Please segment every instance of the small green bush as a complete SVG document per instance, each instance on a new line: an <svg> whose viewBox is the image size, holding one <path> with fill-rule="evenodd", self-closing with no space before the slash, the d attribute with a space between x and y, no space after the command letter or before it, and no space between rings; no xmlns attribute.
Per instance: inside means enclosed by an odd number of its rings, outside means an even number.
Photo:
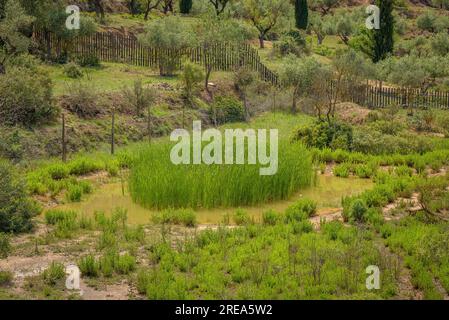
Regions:
<svg viewBox="0 0 449 320"><path fill-rule="evenodd" d="M303 220L304 214L306 218L307 218L311 217L316 214L317 204L312 200L305 198L301 198L293 204L286 209L286 214L292 217L294 221L295 220Z"/></svg>
<svg viewBox="0 0 449 320"><path fill-rule="evenodd" d="M82 274L83 275L89 277L97 277L99 274L100 269L100 265L93 255L88 255L88 256L81 258L81 259L78 264L80 270Z"/></svg>
<svg viewBox="0 0 449 320"><path fill-rule="evenodd" d="M89 53L79 58L78 63L80 66L85 67L100 67L101 65L99 57L92 53Z"/></svg>
<svg viewBox="0 0 449 320"><path fill-rule="evenodd" d="M103 169L104 168L104 164L100 162L93 159L87 158L78 158L70 163L69 166L69 170L70 174L78 176L85 175L96 172Z"/></svg>
<svg viewBox="0 0 449 320"><path fill-rule="evenodd" d="M268 225L274 225L277 223L278 219L279 218L277 213L273 210L269 210L264 212L262 217L263 221L263 224Z"/></svg>
<svg viewBox="0 0 449 320"><path fill-rule="evenodd" d="M9 254L11 251L10 239L8 235L4 233L0 233L0 259L6 258Z"/></svg>
<svg viewBox="0 0 449 320"><path fill-rule="evenodd" d="M54 285L58 282L56 281L63 279L65 276L65 269L63 264L61 263L56 262L52 262L48 268L43 272L43 278L45 283L49 285Z"/></svg>
<svg viewBox="0 0 449 320"><path fill-rule="evenodd" d="M83 77L83 72L79 66L75 63L72 62L67 64L64 67L64 74L68 77L74 79L78 79L82 77Z"/></svg>
<svg viewBox="0 0 449 320"><path fill-rule="evenodd" d="M217 124L222 124L227 123L244 121L245 120L243 104L239 100L232 96L218 96L214 98L214 102L210 111L210 115L212 119L216 119Z"/></svg>
<svg viewBox="0 0 449 320"><path fill-rule="evenodd" d="M196 216L195 212L191 209L167 209L163 211L152 215L152 222L159 224L175 224L183 225L189 227L194 227L197 223Z"/></svg>
<svg viewBox="0 0 449 320"><path fill-rule="evenodd" d="M128 254L123 254L125 255L120 255L117 260L117 262L115 266L115 270L120 274L128 274L136 269L136 259L132 256Z"/></svg>
<svg viewBox="0 0 449 320"><path fill-rule="evenodd" d="M69 176L70 172L66 165L62 164L54 164L48 167L47 166L47 170L50 175L52 179L57 180L61 180L66 178Z"/></svg>
<svg viewBox="0 0 449 320"><path fill-rule="evenodd" d="M80 202L83 194L83 189L81 186L77 185L69 185L68 189L67 190L66 197L67 201L72 202Z"/></svg>
<svg viewBox="0 0 449 320"><path fill-rule="evenodd" d="M55 225L59 222L66 220L71 220L76 219L77 215L78 214L74 211L68 211L56 209L52 209L45 212L45 220L47 224L51 225Z"/></svg>
<svg viewBox="0 0 449 320"><path fill-rule="evenodd" d="M241 209L237 209L233 217L233 219L236 225L245 225L250 223L251 221L249 215L246 210Z"/></svg>
<svg viewBox="0 0 449 320"><path fill-rule="evenodd" d="M342 163L340 164L335 166L333 170L334 175L338 177L346 178L349 177L349 176L351 172L351 164L347 163Z"/></svg>
<svg viewBox="0 0 449 320"><path fill-rule="evenodd" d="M0 271L0 286L6 286L10 284L13 280L14 277L12 272L6 271Z"/></svg>

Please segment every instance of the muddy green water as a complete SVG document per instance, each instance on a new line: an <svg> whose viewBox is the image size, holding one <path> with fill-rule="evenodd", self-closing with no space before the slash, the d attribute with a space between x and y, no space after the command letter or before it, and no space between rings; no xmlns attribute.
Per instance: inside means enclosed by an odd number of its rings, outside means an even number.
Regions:
<svg viewBox="0 0 449 320"><path fill-rule="evenodd" d="M252 216L258 221L265 210L272 209L281 212L298 199L302 197L306 197L316 201L318 205L318 211L321 212L340 207L342 197L357 194L367 189L372 188L373 182L367 179L349 178L319 175L315 186L300 191L288 200L273 202L253 207L242 207ZM129 193L125 187L125 196L122 192L122 187L120 183L110 183L100 187L92 194L79 203L71 203L58 206L58 209L65 209L74 210L86 216L93 216L94 212L101 211L110 214L115 208L120 207L128 210L128 221L132 224L145 224L150 223L152 213L156 211L144 208L133 202ZM237 208L219 208L215 209L203 209L197 210L197 216L199 224L215 224L221 222L224 214L233 214Z"/></svg>

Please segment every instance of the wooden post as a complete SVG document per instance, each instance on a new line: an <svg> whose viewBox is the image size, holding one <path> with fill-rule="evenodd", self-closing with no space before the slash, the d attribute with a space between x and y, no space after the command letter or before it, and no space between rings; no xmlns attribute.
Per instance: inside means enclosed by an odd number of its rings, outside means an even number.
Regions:
<svg viewBox="0 0 449 320"><path fill-rule="evenodd" d="M65 115L66 114L62 113L62 161L65 162L67 161L67 154L66 137L65 118Z"/></svg>
<svg viewBox="0 0 449 320"><path fill-rule="evenodd" d="M113 107L112 112L112 117L111 134L111 154L114 155L115 151L115 110Z"/></svg>

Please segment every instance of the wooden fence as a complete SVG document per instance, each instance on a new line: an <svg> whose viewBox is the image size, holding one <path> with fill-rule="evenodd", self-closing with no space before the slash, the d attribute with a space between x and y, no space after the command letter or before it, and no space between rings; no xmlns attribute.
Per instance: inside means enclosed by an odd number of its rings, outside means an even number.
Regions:
<svg viewBox="0 0 449 320"><path fill-rule="evenodd" d="M353 89L350 93L350 100L355 103L372 108L381 108L395 105L403 107L422 108L432 108L449 109L449 91L426 90L402 88L382 87L383 88L367 85L363 85Z"/></svg>
<svg viewBox="0 0 449 320"><path fill-rule="evenodd" d="M56 57L65 51L69 54L77 57L91 55L97 56L101 61L123 63L154 68L158 67L161 57L171 57L176 60L176 64L180 67L184 58L203 65L212 65L214 71L233 71L239 68L246 68L258 73L261 79L270 83L275 86L282 86L277 74L263 64L256 49L247 44L218 43L208 47L200 46L192 48L186 48L181 50L150 48L141 45L133 34L127 35L112 33L100 32L90 36L78 37L69 42L60 41L54 34L45 34L41 32L34 32L34 39L43 50L50 49L52 55ZM440 91L384 87L382 88L366 85L362 85L349 90L348 100L358 104L372 108L379 108L394 105L422 108L428 107L449 109L449 92Z"/></svg>
<svg viewBox="0 0 449 320"><path fill-rule="evenodd" d="M69 42L62 41L52 34L46 34L42 32L34 32L34 38L41 49L46 50L49 48L53 56L58 57L64 52L74 56L80 56L95 55L102 61L109 62L126 63L139 66L158 67L161 57L171 57L176 60L178 66L182 65L182 59L187 58L196 63L213 66L213 70L228 71L232 71L238 68L246 68L258 73L261 79L275 85L279 85L278 76L262 63L257 51L248 44L237 45L230 43L218 43L207 47L201 46L179 50L171 49L149 48L141 45L134 35L124 35L113 33L100 32L90 36L78 37Z"/></svg>

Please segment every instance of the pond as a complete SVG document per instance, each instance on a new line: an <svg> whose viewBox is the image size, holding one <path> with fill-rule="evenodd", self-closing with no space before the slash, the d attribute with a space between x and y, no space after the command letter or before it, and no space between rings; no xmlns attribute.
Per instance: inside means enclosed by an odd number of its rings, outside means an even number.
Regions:
<svg viewBox="0 0 449 320"><path fill-rule="evenodd" d="M270 209L281 212L298 199L304 197L317 201L319 213L341 207L341 201L342 197L357 194L373 187L373 183L370 179L348 178L342 178L325 175L319 175L315 186L302 190L288 200L278 201L265 204L253 207L242 207L259 222L263 212ZM125 208L128 212L128 221L132 224L146 224L150 223L152 214L155 210L146 209L133 202L127 189L124 196L122 192L122 185L119 183L109 183L101 186L91 195L81 202L77 203L64 204L57 207L59 209L74 210L86 216L93 216L95 212L101 211L109 215L116 207ZM224 214L233 214L237 208L216 208L214 209L201 209L196 211L199 224L216 224L222 221Z"/></svg>

